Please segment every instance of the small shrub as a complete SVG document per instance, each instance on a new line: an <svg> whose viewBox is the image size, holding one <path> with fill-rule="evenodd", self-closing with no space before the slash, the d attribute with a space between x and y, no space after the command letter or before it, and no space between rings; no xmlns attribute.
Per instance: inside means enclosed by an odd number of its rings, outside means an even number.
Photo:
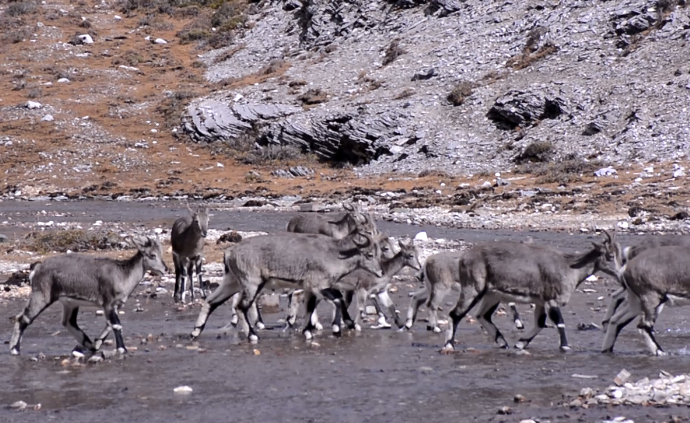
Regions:
<svg viewBox="0 0 690 423"><path fill-rule="evenodd" d="M35 88L31 88L27 93L27 98L31 99L35 99L41 97L42 95L42 89L39 87L33 87Z"/></svg>
<svg viewBox="0 0 690 423"><path fill-rule="evenodd" d="M438 169L426 169L419 172L418 176L419 178L426 177L434 177L447 178L449 177L448 173L442 170Z"/></svg>
<svg viewBox="0 0 690 423"><path fill-rule="evenodd" d="M406 53L406 50L401 47L399 43L399 39L394 39L389 45L386 50L382 64L385 66L391 63L397 59L397 58Z"/></svg>
<svg viewBox="0 0 690 423"><path fill-rule="evenodd" d="M140 19L138 23L139 27L149 27L155 30L162 31L168 31L173 29L174 25L159 14L154 14L150 13Z"/></svg>
<svg viewBox="0 0 690 423"><path fill-rule="evenodd" d="M212 36L210 19L205 17L199 17L183 27L176 35L180 40L181 44L186 44L194 42L206 40Z"/></svg>
<svg viewBox="0 0 690 423"><path fill-rule="evenodd" d="M268 65L264 66L258 73L260 75L270 75L279 72L282 68L286 66L286 62L281 59L276 59L271 61Z"/></svg>
<svg viewBox="0 0 690 423"><path fill-rule="evenodd" d="M190 100L198 96L198 93L191 91L176 91L160 102L155 111L162 116L164 127L173 128L179 125L181 116L184 109L189 103Z"/></svg>
<svg viewBox="0 0 690 423"><path fill-rule="evenodd" d="M118 247L121 241L117 233L110 231L95 231L71 230L61 230L35 231L31 232L20 242L21 248L43 254L51 252L65 253L68 251L79 252L92 250L110 250Z"/></svg>
<svg viewBox="0 0 690 423"><path fill-rule="evenodd" d="M415 90L411 88L408 87L396 95L394 97L395 100L399 100L413 96L415 94Z"/></svg>
<svg viewBox="0 0 690 423"><path fill-rule="evenodd" d="M555 149L552 143L548 141L538 141L527 145L523 151L515 159L516 163L533 162L546 162L552 159L555 152Z"/></svg>
<svg viewBox="0 0 690 423"><path fill-rule="evenodd" d="M322 103L328 101L328 96L326 92L318 88L313 88L296 98L306 105L312 105Z"/></svg>
<svg viewBox="0 0 690 423"><path fill-rule="evenodd" d="M29 1L23 1L17 2L10 3L7 7L4 12L7 16L14 17L20 16L33 13L36 11L36 3Z"/></svg>
<svg viewBox="0 0 690 423"><path fill-rule="evenodd" d="M220 54L216 56L215 60L214 58L214 63L220 63L230 59L238 52L244 48L246 46L243 44L239 44L241 45L236 45Z"/></svg>
<svg viewBox="0 0 690 423"><path fill-rule="evenodd" d="M302 157L301 151L296 147L289 145L271 145L258 149L252 150L241 159L242 163L253 165L258 165L296 160Z"/></svg>
<svg viewBox="0 0 690 423"><path fill-rule="evenodd" d="M30 38L33 34L33 30L29 27L25 26L8 31L4 32L0 37L0 42L3 44L16 44Z"/></svg>
<svg viewBox="0 0 690 423"><path fill-rule="evenodd" d="M302 86L304 86L308 84L307 81L303 80L293 80L288 83L288 86L292 88Z"/></svg>
<svg viewBox="0 0 690 423"><path fill-rule="evenodd" d="M234 43L235 37L232 31L227 31L223 32L216 32L211 35L205 44L213 49L217 49L230 46Z"/></svg>
<svg viewBox="0 0 690 423"><path fill-rule="evenodd" d="M516 173L531 174L537 177L536 183L547 184L553 183L566 184L581 181L583 175L591 176L597 170L603 166L602 161L586 161L575 156L570 156L559 162L555 163L527 163L520 165L516 168Z"/></svg>
<svg viewBox="0 0 690 423"><path fill-rule="evenodd" d="M467 81L461 81L454 87L452 91L448 94L447 99L453 106L459 106L463 104L466 98L472 95L475 84Z"/></svg>

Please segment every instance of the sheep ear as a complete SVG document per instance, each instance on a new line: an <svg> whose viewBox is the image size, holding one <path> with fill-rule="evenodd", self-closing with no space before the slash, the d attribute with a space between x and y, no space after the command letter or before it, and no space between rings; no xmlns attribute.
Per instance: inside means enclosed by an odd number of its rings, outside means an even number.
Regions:
<svg viewBox="0 0 690 423"><path fill-rule="evenodd" d="M399 245L401 249L406 249L407 247L403 242L403 241L399 239L398 241L398 245Z"/></svg>

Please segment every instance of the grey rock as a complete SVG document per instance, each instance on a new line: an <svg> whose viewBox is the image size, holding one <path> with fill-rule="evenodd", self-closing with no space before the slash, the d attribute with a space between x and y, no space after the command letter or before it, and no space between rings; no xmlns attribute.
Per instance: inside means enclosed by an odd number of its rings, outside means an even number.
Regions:
<svg viewBox="0 0 690 423"><path fill-rule="evenodd" d="M444 17L456 12L460 11L462 7L461 2L454 0L431 0L430 2L429 11L432 13L439 11L438 17Z"/></svg>
<svg viewBox="0 0 690 423"><path fill-rule="evenodd" d="M436 76L438 76L437 72L435 68L429 68L421 71L417 73L413 76L411 80L414 81L423 80L427 80L432 78Z"/></svg>
<svg viewBox="0 0 690 423"><path fill-rule="evenodd" d="M598 177L609 176L617 174L617 172L614 168L610 167L605 167L607 168L602 168L594 172L594 175Z"/></svg>
<svg viewBox="0 0 690 423"><path fill-rule="evenodd" d="M537 120L550 119L554 119L565 113L565 102L562 98L532 91L512 90L497 99L494 104L487 113L487 118L491 120L501 129L513 129L519 126L524 126Z"/></svg>
<svg viewBox="0 0 690 423"><path fill-rule="evenodd" d="M301 2L297 0L287 0L283 6L283 10L288 11L292 11L297 9L301 9L303 6Z"/></svg>
<svg viewBox="0 0 690 423"><path fill-rule="evenodd" d="M9 241L9 237L3 234L0 234L0 243L10 242Z"/></svg>
<svg viewBox="0 0 690 423"><path fill-rule="evenodd" d="M597 134L603 130L603 125L600 121L595 121L588 124L587 124L582 134L583 135L589 136Z"/></svg>

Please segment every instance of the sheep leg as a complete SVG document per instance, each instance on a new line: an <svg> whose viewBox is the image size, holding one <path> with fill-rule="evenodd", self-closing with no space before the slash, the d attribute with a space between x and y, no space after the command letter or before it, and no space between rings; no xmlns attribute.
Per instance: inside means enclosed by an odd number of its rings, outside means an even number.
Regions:
<svg viewBox="0 0 690 423"><path fill-rule="evenodd" d="M318 303L318 299L313 293L308 291L304 291L304 296L306 303L306 324L303 333L307 341L313 338L312 332L315 328L312 317L313 314L315 314L315 310Z"/></svg>
<svg viewBox="0 0 690 423"><path fill-rule="evenodd" d="M24 310L15 317L15 323L10 343L10 353L17 356L20 352L20 345L23 334L26 329L34 320L39 315L48 307L53 303L49 302L43 294L39 292L32 292L28 302Z"/></svg>
<svg viewBox="0 0 690 423"><path fill-rule="evenodd" d="M191 302L193 303L195 299L194 286L194 277L195 259L189 259L187 263L186 280L189 284L189 288L190 298Z"/></svg>
<svg viewBox="0 0 690 423"><path fill-rule="evenodd" d="M658 302L656 307L652 307L648 300L645 298L642 302L642 306L643 316L637 327L642 334L647 345L652 354L659 356L663 356L667 354L656 340L654 333L654 325L657 318L663 307L663 300L657 300L655 297L654 300Z"/></svg>
<svg viewBox="0 0 690 423"><path fill-rule="evenodd" d="M396 325L400 330L404 325L401 321L397 311L394 303L388 294L387 290L383 289L385 290L378 292L374 301L378 309L379 301L382 306L387 309L393 318ZM379 322L381 322L381 317L385 323L385 314L379 310Z"/></svg>
<svg viewBox="0 0 690 423"><path fill-rule="evenodd" d="M252 283L255 282L250 280L243 284L244 290L244 295L242 300L239 305L240 309L243 313L247 326L248 331L247 333L249 342L254 343L258 342L259 338L254 328L249 314L251 306L255 303L257 298L266 282L264 281L258 281L258 283Z"/></svg>
<svg viewBox="0 0 690 423"><path fill-rule="evenodd" d="M299 307L303 299L304 290L300 289L290 290L287 295L288 303L287 309L286 324L286 330L294 327L297 317L299 311Z"/></svg>
<svg viewBox="0 0 690 423"><path fill-rule="evenodd" d="M533 317L533 326L531 330L525 336L521 337L515 345L515 348L523 349L540 333L542 329L546 327L547 316L544 304L537 303L534 310Z"/></svg>
<svg viewBox="0 0 690 423"><path fill-rule="evenodd" d="M182 267L179 256L173 252L173 260L175 271L175 283L174 294L173 298L175 303L179 303L182 300L181 295L182 295L180 290L182 287L182 273L183 275Z"/></svg>
<svg viewBox="0 0 690 423"><path fill-rule="evenodd" d="M513 316L513 320L515 325L518 330L522 330L524 329L524 325L521 319L515 303L513 302L509 302L508 305L511 311Z"/></svg>
<svg viewBox="0 0 690 423"><path fill-rule="evenodd" d="M202 276L204 272L203 271L202 267L203 261L200 255L195 261L195 264L196 272L198 280L198 284L202 298L205 299L207 296L207 291L203 282Z"/></svg>
<svg viewBox="0 0 690 423"><path fill-rule="evenodd" d="M122 327L117 312L117 308L112 306L104 307L104 311L110 325L111 326L115 336L117 352L123 354L127 352L127 350L125 347L123 338L122 333Z"/></svg>
<svg viewBox="0 0 690 423"><path fill-rule="evenodd" d="M203 303L198 317L196 321L194 329L191 334L191 338L195 339L200 335L204 328L211 313L218 307L231 297L233 297L233 304L237 306L242 298L242 292L240 292L241 287L236 283L231 283L227 284L222 284L212 293L211 293Z"/></svg>
<svg viewBox="0 0 690 423"><path fill-rule="evenodd" d="M258 305L258 297L257 299L252 306L251 311L251 317L256 327L256 328L261 330L265 329L265 325L262 318L261 309Z"/></svg>
<svg viewBox="0 0 690 423"><path fill-rule="evenodd" d="M231 296L231 301L230 305L231 309L231 317L229 325L226 325L226 327L230 325L235 328L238 323L239 319L238 305L241 299L241 294L238 292Z"/></svg>
<svg viewBox="0 0 690 423"><path fill-rule="evenodd" d="M610 320L616 311L626 299L626 291L627 291L625 287L621 287L620 289L613 293L606 313L602 322L602 326L606 326L609 324Z"/></svg>
<svg viewBox="0 0 690 423"><path fill-rule="evenodd" d="M452 321L447 332L446 343L443 349L452 351L454 349L455 337L458 324L483 297L485 295L485 291L479 292L473 289L462 289L458 302L453 310L448 314Z"/></svg>
<svg viewBox="0 0 690 423"><path fill-rule="evenodd" d="M642 310L639 298L633 294L628 294L627 301L625 301L623 305L611 318L605 334L602 350L603 353L609 353L613 352L613 348L620 331L637 317L639 316Z"/></svg>
<svg viewBox="0 0 690 423"><path fill-rule="evenodd" d="M103 343L107 337L110 333L112 329L109 324L106 323L106 325L104 329L98 336L94 341L94 350L96 351L100 350L101 347Z"/></svg>
<svg viewBox="0 0 690 423"><path fill-rule="evenodd" d="M432 331L439 334L441 331L438 321L438 312L441 308L443 299L444 299L450 289L445 286L440 284L436 284L431 287L431 292L427 302L428 316L427 330ZM466 310L469 312L470 309Z"/></svg>
<svg viewBox="0 0 690 423"><path fill-rule="evenodd" d="M341 327L340 328L341 319L350 329L354 329L355 327L354 321L352 320L344 303L341 292L338 289L327 288L320 291L323 297L334 304L335 308L335 315L332 324L333 335L337 337L342 336Z"/></svg>
<svg viewBox="0 0 690 423"><path fill-rule="evenodd" d="M504 337L492 321L492 316L500 304L500 298L496 298L495 296L486 296L482 302L478 315L478 320L483 327L494 341L499 344L500 348L508 348L508 344Z"/></svg>
<svg viewBox="0 0 690 423"><path fill-rule="evenodd" d="M563 351L567 351L571 349L568 345L565 329L565 325L563 317L560 308L555 301L550 301L548 309L548 316L551 321L556 325L559 333L560 343L560 349Z"/></svg>
<svg viewBox="0 0 690 423"><path fill-rule="evenodd" d="M78 326L77 321L79 307L71 306L65 304L63 307L62 325L72 334L79 344L81 346L92 351L97 351L93 343L82 329Z"/></svg>
<svg viewBox="0 0 690 423"><path fill-rule="evenodd" d="M355 318L355 331L361 331L364 317L365 316L366 290L360 287L359 287L354 291L347 291L350 293L355 294L357 312Z"/></svg>
<svg viewBox="0 0 690 423"><path fill-rule="evenodd" d="M421 290L414 293L412 296L410 304L408 308L407 319L404 327L409 330L412 328L416 319L418 311L421 305L427 302L429 294L426 287Z"/></svg>

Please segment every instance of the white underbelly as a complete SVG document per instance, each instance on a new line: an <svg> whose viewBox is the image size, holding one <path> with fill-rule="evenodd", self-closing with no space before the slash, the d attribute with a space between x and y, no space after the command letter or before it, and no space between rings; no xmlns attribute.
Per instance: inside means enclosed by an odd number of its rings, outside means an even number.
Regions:
<svg viewBox="0 0 690 423"><path fill-rule="evenodd" d="M690 298L677 296L673 295L667 295L668 300L666 304L670 307L673 307L690 306Z"/></svg>

